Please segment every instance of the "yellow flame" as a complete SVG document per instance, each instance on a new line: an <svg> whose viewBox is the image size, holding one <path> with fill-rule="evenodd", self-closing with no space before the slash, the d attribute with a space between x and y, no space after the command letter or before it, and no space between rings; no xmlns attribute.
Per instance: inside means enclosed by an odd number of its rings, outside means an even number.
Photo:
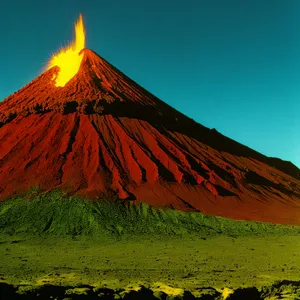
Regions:
<svg viewBox="0 0 300 300"><path fill-rule="evenodd" d="M83 58L83 54L79 55L79 53L85 46L85 32L82 15L80 14L79 18L75 24L75 41L73 41L67 46L61 49L55 54L51 58L48 63L46 69L48 70L57 65L60 69L58 74L55 79L55 85L62 87L78 72L81 62Z"/></svg>

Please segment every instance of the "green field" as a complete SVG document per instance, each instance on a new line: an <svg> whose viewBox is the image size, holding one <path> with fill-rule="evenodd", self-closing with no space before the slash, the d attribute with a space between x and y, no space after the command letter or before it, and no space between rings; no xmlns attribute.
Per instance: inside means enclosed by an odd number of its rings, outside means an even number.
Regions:
<svg viewBox="0 0 300 300"><path fill-rule="evenodd" d="M145 204L137 206L117 202L112 204L107 201L92 201L71 197L64 197L60 192L40 193L32 191L25 196L8 200L0 204L0 281L20 286L23 291L47 284L59 286L71 286L88 285L96 288L105 287L115 289L125 288L132 289L142 285L172 294L181 293L184 289L196 295L203 293L216 294L240 288L255 287L259 290L266 289L275 297L266 299L279 299L270 286L276 282L286 280L290 283L280 292L295 295L285 299L297 299L297 280L300 286L300 227L231 220L218 217L206 216L200 213L188 213L167 209L154 209Z"/></svg>

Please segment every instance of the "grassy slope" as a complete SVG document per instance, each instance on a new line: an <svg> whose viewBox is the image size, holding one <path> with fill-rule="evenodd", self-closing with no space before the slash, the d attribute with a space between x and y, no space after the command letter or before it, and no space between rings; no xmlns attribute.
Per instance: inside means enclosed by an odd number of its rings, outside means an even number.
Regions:
<svg viewBox="0 0 300 300"><path fill-rule="evenodd" d="M80 235L99 236L113 236L151 234L183 235L196 233L200 237L223 235L235 236L287 234L291 235L300 233L300 227L294 226L287 226L247 221L239 221L218 217L204 215L198 212L190 213L168 209L155 209L144 203L137 205L131 204L127 206L119 202L103 201L91 201L74 197L64 197L60 191L54 191L46 193L39 193L32 191L23 196L0 203L0 234L33 234L37 236L51 235L62 236L66 235L75 236Z"/></svg>
<svg viewBox="0 0 300 300"><path fill-rule="evenodd" d="M192 290L202 287L222 288L227 287L236 288L242 286L262 286L278 280L299 280L299 227L276 225L264 223L231 220L219 217L206 216L200 213L188 213L167 209L154 209L144 204L126 207L123 203L112 203L105 201L91 201L74 197L65 197L58 191L43 194L32 191L26 195L0 203L0 281L16 284L40 285L45 283L65 285L90 284L94 286L106 286L114 288L141 283L153 286L160 284Z"/></svg>

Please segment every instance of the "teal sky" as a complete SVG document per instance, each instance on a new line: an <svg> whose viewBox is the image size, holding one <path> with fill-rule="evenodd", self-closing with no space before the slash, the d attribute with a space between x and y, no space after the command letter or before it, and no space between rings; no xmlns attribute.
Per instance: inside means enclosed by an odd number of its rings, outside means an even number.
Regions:
<svg viewBox="0 0 300 300"><path fill-rule="evenodd" d="M69 1L11 0L1 2L0 35L1 39L0 56L0 101L26 84L40 74L48 58L61 46L73 38L73 24L81 12L84 18L87 35L87 48L92 49L153 94L198 122L210 128L216 128L219 132L264 154L288 160L300 167L299 113L300 109L300 0L187 0L183 1L171 0L117 0L107 1L77 0Z"/></svg>

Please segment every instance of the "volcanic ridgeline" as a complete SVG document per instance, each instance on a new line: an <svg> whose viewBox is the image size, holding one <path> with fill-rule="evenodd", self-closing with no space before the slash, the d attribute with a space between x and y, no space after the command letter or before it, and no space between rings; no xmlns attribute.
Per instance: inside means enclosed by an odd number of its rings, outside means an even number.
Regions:
<svg viewBox="0 0 300 300"><path fill-rule="evenodd" d="M91 50L83 49L84 56L77 74L63 87L56 87L53 79L59 72L59 67L53 67L0 103L0 199L25 192L32 187L38 186L43 189L59 188L68 192L94 198L114 194L120 199L146 202L151 205L190 211L199 210L203 213L227 217L287 224L300 224L300 170L292 163L275 158L267 157L224 136L214 129L210 130L184 115L157 98L144 89Z"/></svg>

